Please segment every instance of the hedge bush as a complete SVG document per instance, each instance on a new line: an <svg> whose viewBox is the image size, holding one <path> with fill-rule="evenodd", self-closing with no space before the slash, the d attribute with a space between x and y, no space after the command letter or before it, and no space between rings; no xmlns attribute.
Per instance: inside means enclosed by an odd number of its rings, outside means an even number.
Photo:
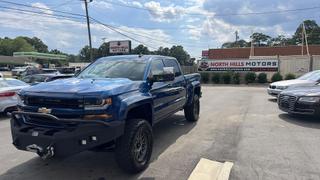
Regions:
<svg viewBox="0 0 320 180"><path fill-rule="evenodd" d="M233 83L236 84L240 84L240 74L238 73L234 73L232 79L233 79Z"/></svg>
<svg viewBox="0 0 320 180"><path fill-rule="evenodd" d="M201 73L201 81L204 83L208 83L209 81L209 74L207 73Z"/></svg>
<svg viewBox="0 0 320 180"><path fill-rule="evenodd" d="M232 74L228 72L224 73L223 72L222 79L224 84L230 84L231 80Z"/></svg>
<svg viewBox="0 0 320 180"><path fill-rule="evenodd" d="M271 79L273 83L274 82L275 82L283 80L283 76L279 73L275 73L272 77Z"/></svg>
<svg viewBox="0 0 320 180"><path fill-rule="evenodd" d="M220 83L220 81L221 75L218 73L214 73L211 78L211 81L216 84Z"/></svg>
<svg viewBox="0 0 320 180"><path fill-rule="evenodd" d="M285 75L285 80L297 79L296 78L296 76L294 74L290 73L289 73Z"/></svg>
<svg viewBox="0 0 320 180"><path fill-rule="evenodd" d="M255 81L257 77L255 73L249 72L245 75L245 79L246 83L251 83L255 82Z"/></svg>
<svg viewBox="0 0 320 180"><path fill-rule="evenodd" d="M265 73L261 73L257 76L259 77L257 78L259 83L267 83L267 74Z"/></svg>

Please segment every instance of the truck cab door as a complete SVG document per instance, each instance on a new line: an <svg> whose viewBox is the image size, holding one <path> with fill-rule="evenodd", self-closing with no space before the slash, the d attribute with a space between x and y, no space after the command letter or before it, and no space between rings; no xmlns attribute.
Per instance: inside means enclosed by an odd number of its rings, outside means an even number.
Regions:
<svg viewBox="0 0 320 180"><path fill-rule="evenodd" d="M164 59L164 63L165 67L172 67L174 71L175 75L175 80L169 83L169 89L171 93L169 103L170 108L169 111L175 112L183 108L186 102L187 97L186 86L187 84L179 65L176 59L169 59Z"/></svg>
<svg viewBox="0 0 320 180"><path fill-rule="evenodd" d="M154 121L157 122L166 116L167 107L170 100L169 82L153 82L150 92L152 96L154 104ZM164 69L164 65L162 59L156 59L151 62L151 68L149 76L151 76L154 74L159 74L163 73Z"/></svg>

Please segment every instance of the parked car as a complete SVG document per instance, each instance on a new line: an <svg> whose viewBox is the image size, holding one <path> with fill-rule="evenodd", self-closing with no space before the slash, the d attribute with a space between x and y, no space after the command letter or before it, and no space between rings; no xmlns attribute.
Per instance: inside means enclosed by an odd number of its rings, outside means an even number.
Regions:
<svg viewBox="0 0 320 180"><path fill-rule="evenodd" d="M269 95L275 96L276 97L284 90L290 87L303 86L312 86L320 82L320 70L316 70L308 73L296 79L292 80L287 80L271 83L267 90Z"/></svg>
<svg viewBox="0 0 320 180"><path fill-rule="evenodd" d="M20 73L20 76L23 77L30 75L41 74L60 74L60 72L58 70L54 69L42 68L44 69L39 69L35 67L31 68L29 68L24 71L25 72Z"/></svg>
<svg viewBox="0 0 320 180"><path fill-rule="evenodd" d="M314 86L298 87L290 88L280 93L278 101L278 105L280 109L291 114L313 115L316 116L320 117L320 86L319 84Z"/></svg>
<svg viewBox="0 0 320 180"><path fill-rule="evenodd" d="M154 56L145 56L131 55L129 56L115 56L98 59L74 78L62 79L46 83L42 83L22 90L19 94L21 99L20 112L13 112L11 127L14 146L18 149L33 152L44 158L64 156L95 148L115 146L116 158L119 165L125 170L132 173L140 172L148 166L152 152L153 142L153 132L152 127L158 122L183 109L187 120L194 123L199 117L201 90L199 73L183 75L178 61L174 57Z"/></svg>
<svg viewBox="0 0 320 180"><path fill-rule="evenodd" d="M12 76L15 77L20 77L22 73L26 71L31 68L36 68L32 66L24 66L22 67L17 67L11 70Z"/></svg>
<svg viewBox="0 0 320 180"><path fill-rule="evenodd" d="M0 78L0 113L7 112L9 112L15 110L18 103L18 98L17 92L22 89L29 86L29 85L21 81L15 79L9 78Z"/></svg>
<svg viewBox="0 0 320 180"><path fill-rule="evenodd" d="M69 78L74 77L71 75L57 74L53 73L55 74L41 74L29 75L22 78L21 80L25 82L26 83L33 85L43 82L49 82L54 80L61 79Z"/></svg>

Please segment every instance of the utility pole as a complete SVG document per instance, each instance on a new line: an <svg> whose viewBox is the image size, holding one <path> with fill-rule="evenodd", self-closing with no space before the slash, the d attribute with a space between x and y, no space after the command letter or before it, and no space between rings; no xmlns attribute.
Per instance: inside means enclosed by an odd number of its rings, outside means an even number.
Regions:
<svg viewBox="0 0 320 180"><path fill-rule="evenodd" d="M89 43L90 53L90 61L94 60L93 59L92 44L91 36L90 23L89 15L88 10L88 4L87 0L84 0L86 13L87 24L88 32ZM91 2L94 0L89 0L89 2Z"/></svg>
<svg viewBox="0 0 320 180"><path fill-rule="evenodd" d="M307 55L310 56L308 42L308 41L307 37L308 39L307 35L304 22L303 23L303 28L304 36L306 44Z"/></svg>
<svg viewBox="0 0 320 180"><path fill-rule="evenodd" d="M304 54L304 39L305 41L304 34L304 23L300 26L302 26L301 33L302 47L302 57Z"/></svg>

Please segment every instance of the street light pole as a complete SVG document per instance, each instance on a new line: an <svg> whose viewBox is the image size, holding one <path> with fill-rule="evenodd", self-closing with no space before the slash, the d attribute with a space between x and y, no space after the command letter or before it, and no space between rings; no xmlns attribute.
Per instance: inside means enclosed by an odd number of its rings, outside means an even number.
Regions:
<svg viewBox="0 0 320 180"><path fill-rule="evenodd" d="M86 13L87 24L88 32L89 41L90 55L90 61L94 60L93 59L92 46L91 34L90 25L90 23L88 9L88 4L87 0L84 0ZM92 0L89 0L89 2L92 2Z"/></svg>

